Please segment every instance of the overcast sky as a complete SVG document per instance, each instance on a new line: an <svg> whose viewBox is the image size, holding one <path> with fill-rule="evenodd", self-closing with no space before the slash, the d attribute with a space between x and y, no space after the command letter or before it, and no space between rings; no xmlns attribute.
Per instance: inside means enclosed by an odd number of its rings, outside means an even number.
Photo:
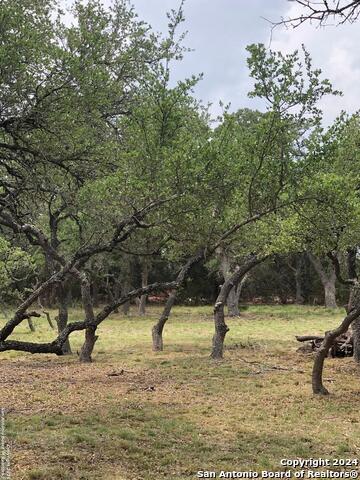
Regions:
<svg viewBox="0 0 360 480"><path fill-rule="evenodd" d="M193 49L175 69L175 76L180 79L192 74L203 73L204 77L196 89L196 95L205 102L211 102L213 114L220 112L218 105L220 99L225 103L231 102L232 110L247 106L260 106L246 97L251 85L248 77L245 46L249 44L262 42L269 47L271 30L269 23L264 18L276 21L283 16L290 16L298 10L296 4L287 0L185 0L185 13L186 21L183 28L189 31L184 44ZM324 75L332 81L335 88L343 91L344 96L340 98L331 98L323 102L323 107L326 123L331 122L343 108L352 113L360 107L360 20L358 23L334 27L318 28L314 25L304 25L294 30L287 30L280 26L272 32L271 48L285 52L299 48L303 42L310 52L315 66L322 69ZM167 26L166 11L179 6L179 0L131 0L139 17L149 23L158 31L165 31Z"/></svg>

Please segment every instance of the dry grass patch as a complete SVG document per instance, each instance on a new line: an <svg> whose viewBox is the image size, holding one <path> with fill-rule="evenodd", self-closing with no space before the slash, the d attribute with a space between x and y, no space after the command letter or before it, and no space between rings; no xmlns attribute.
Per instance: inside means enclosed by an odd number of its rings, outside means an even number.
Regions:
<svg viewBox="0 0 360 480"><path fill-rule="evenodd" d="M350 359L327 361L326 374L333 395L328 398L312 397L309 381L312 362L310 357L297 354L294 334L322 332L338 322L342 314L340 310L329 312L321 308L256 307L248 309L241 319L228 320L231 328L227 340L228 348L224 362L213 362L208 357L212 332L211 309L207 307L195 308L178 306L166 332L164 353L151 352L150 329L159 309L153 309L148 318L114 316L101 327L93 365L80 365L75 355L71 357L34 356L12 353L4 355L0 362L1 403L7 410L7 427L12 445L12 478L34 480L73 479L155 480L163 478L178 480L192 479L198 469L278 469L280 458L305 457L358 457L360 452L360 435L358 405L360 399L359 372ZM36 336L43 339L52 337L49 329L38 321ZM71 338L75 350L80 346L82 338L80 333ZM30 337L24 327L19 327L18 338ZM72 318L77 319L80 314L74 310Z"/></svg>

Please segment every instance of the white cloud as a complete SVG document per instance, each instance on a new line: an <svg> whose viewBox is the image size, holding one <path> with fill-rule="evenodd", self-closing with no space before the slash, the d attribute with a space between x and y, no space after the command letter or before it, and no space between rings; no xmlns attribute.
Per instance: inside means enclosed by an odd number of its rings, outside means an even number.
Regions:
<svg viewBox="0 0 360 480"><path fill-rule="evenodd" d="M184 28L190 32L184 43L195 50L186 55L183 61L174 68L174 77L180 79L203 72L205 77L196 88L196 95L205 102L213 103L212 111L214 115L220 113L219 99L226 103L231 102L233 110L248 106L255 108L261 108L262 102L248 99L247 94L251 86L246 63L246 45L253 43L269 43L271 28L264 18L274 21L284 18L297 16L301 10L298 4L284 0L252 0L244 5L244 0L185 0L185 14L186 20ZM279 27L272 32L271 49L286 52L301 48L303 43L312 56L314 66L322 68L324 77L329 78L336 89L343 91L344 96L327 98L322 103L326 123L332 122L342 109L352 113L360 108L360 19L358 23L320 28L315 24L304 24L296 29ZM181 0L131 0L141 19L148 21L158 31L166 30L167 22L165 12L171 8L177 8ZM104 0L104 4L108 6L113 0ZM61 0L69 4L73 0Z"/></svg>
<svg viewBox="0 0 360 480"><path fill-rule="evenodd" d="M316 23L311 24L307 23L295 29L280 27L274 30L271 49L288 52L298 48L303 44L311 54L314 66L322 68L324 77L329 78L335 88L343 92L343 97L328 97L322 101L325 123L331 123L341 110L345 110L350 113L354 112L360 108L360 30L358 24L351 24L318 28ZM284 16L292 18L298 15L300 11L298 4L292 4Z"/></svg>

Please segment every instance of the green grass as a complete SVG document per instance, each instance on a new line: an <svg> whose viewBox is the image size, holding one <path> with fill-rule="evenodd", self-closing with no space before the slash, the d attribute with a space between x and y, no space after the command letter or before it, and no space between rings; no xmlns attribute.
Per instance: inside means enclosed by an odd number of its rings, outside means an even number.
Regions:
<svg viewBox="0 0 360 480"><path fill-rule="evenodd" d="M245 470L280 469L280 458L358 457L360 452L360 434L358 412L360 393L358 371L351 359L328 359L324 378L333 394L328 398L313 397L310 387L311 357L298 354L294 335L309 333L320 334L336 325L342 317L342 310L327 310L321 307L269 306L254 306L247 309L239 319L228 319L230 330L227 336L225 358L221 363L208 359L213 328L211 307L177 307L165 330L165 352L151 352L150 330L161 309L152 308L146 318L113 316L101 326L92 365L79 365L76 355L61 358L45 355L32 356L16 352L2 354L0 362L1 405L7 408L6 425L11 444L12 478L40 480L67 479L152 480L163 479L182 480L194 478L197 470ZM53 334L43 319L38 319L36 333L29 333L25 324L18 328L15 338L48 341ZM74 352L80 348L83 334L77 333L70 337ZM81 311L73 310L71 320L81 319ZM119 376L108 376L116 371Z"/></svg>

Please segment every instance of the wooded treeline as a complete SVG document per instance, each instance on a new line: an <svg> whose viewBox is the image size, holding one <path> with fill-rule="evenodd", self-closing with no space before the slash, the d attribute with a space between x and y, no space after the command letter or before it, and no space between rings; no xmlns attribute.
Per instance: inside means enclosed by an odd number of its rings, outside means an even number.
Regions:
<svg viewBox="0 0 360 480"><path fill-rule="evenodd" d="M240 289L235 292L238 296L230 299L236 308L241 305L254 304L273 304L322 305L329 308L346 305L348 298L348 290L336 280L335 272L328 259L317 259L322 265L322 277L314 267L307 251L289 255L274 255L244 278ZM115 259L113 265L96 263L96 268L89 271L93 304L97 307L118 297L121 291L125 291L145 283L165 282L170 278L175 277L177 272L175 264L157 254L152 256L151 265L146 265L145 276L137 256L128 256L127 263L122 259ZM225 280L224 263L218 257L205 265L200 263L190 271L175 303L189 305L206 305L214 303L218 292ZM36 281L36 274L33 269L20 279L7 273L7 283L2 292L3 307L10 309L18 295L33 286ZM141 297L136 297L122 307L122 314L145 315L147 305L162 305L169 295L168 291L144 297L141 303ZM47 309L56 309L58 305L58 293L55 287L46 291L39 299L38 304ZM77 282L69 282L66 300L69 307L78 307L81 303L81 292ZM46 266L41 264L38 273ZM9 259L3 264L9 267Z"/></svg>
<svg viewBox="0 0 360 480"><path fill-rule="evenodd" d="M13 350L60 355L71 352L71 332L83 330L85 337L79 360L90 363L97 337L97 327L120 307L126 313L131 302L137 301L140 314L146 314L146 296L165 294L164 312L152 329L154 351L163 349L163 331L175 302L193 298L197 301L214 301L214 333L210 357L221 360L228 326L225 321L226 307L236 316L240 298L321 303L334 308L336 301L348 304L348 313L338 330L328 332L315 360L313 383L314 393L328 393L322 384L322 364L337 337L353 326L355 360L360 361L360 310L356 264L360 234L359 161L360 117L343 113L328 129L323 127L319 102L327 96L340 94L315 66L305 48L287 55L266 49L262 44L248 46L248 69L254 85L249 95L263 101L264 111L244 109L234 112L224 105L222 115L214 121L207 108L192 95L200 76L173 82L172 67L187 51L182 42L183 5L168 14L168 32L164 36L154 33L148 25L140 21L126 0L115 0L109 10L96 0L73 3L70 23L56 3L42 0L3 0L0 15L0 257L2 302L13 306L12 313L0 330L0 351ZM57 338L47 343L13 340L11 335L19 324L39 315L39 310L57 305ZM70 300L82 302L83 320L75 322L69 315ZM336 281L343 286L336 298Z"/></svg>

